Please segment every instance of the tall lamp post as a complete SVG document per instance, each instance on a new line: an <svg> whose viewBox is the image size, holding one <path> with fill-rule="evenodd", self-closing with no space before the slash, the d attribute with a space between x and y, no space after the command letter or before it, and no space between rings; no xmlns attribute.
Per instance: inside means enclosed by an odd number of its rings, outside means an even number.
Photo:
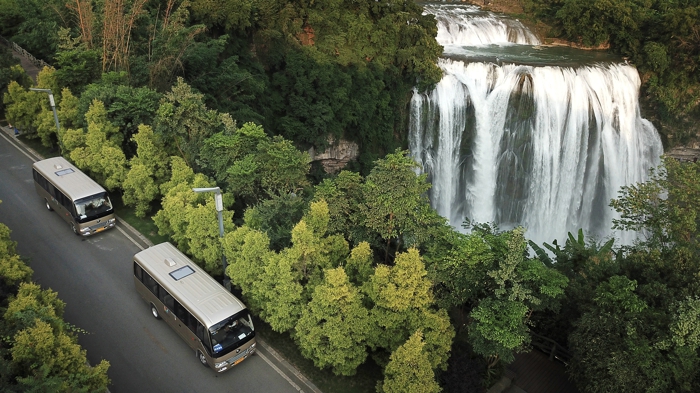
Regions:
<svg viewBox="0 0 700 393"><path fill-rule="evenodd" d="M215 204L217 212L218 218L219 232L220 238L224 237L223 213L223 200L221 191L219 187L215 187L211 188L192 188L193 191L197 193L214 192L215 200ZM230 280L226 274L227 263L225 255L222 250L222 261L224 276L223 281L223 285L229 290L231 289Z"/></svg>
<svg viewBox="0 0 700 393"><path fill-rule="evenodd" d="M50 105L52 109L55 122L57 129L57 136L59 147L62 154L63 150L61 139L59 120L57 114L55 102L53 94L51 89L35 88L29 88L30 91L32 91L48 93L49 97Z"/></svg>

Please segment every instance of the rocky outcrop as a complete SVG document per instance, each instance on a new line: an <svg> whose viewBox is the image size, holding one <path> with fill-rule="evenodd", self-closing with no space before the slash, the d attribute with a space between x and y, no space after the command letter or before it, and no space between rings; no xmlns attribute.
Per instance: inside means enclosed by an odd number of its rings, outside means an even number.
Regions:
<svg viewBox="0 0 700 393"><path fill-rule="evenodd" d="M323 166L326 173L336 173L345 167L348 162L357 158L359 154L359 146L354 142L343 140L339 140L336 144L331 138L329 141L329 146L324 152L316 152L313 147L308 151L311 158L312 162L320 162Z"/></svg>
<svg viewBox="0 0 700 393"><path fill-rule="evenodd" d="M700 142L696 142L690 146L685 146L675 147L666 152L665 151L665 155L676 159L682 162L687 161L697 162L698 159L700 159Z"/></svg>

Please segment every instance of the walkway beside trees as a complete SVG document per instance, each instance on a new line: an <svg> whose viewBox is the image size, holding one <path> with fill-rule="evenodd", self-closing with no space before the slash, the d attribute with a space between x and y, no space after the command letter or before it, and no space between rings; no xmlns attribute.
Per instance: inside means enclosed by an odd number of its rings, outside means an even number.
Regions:
<svg viewBox="0 0 700 393"><path fill-rule="evenodd" d="M30 54L16 44L10 41L5 38L0 36L0 44L1 44L13 50L12 51L13 57L19 59L22 67L32 79L35 83L41 67L36 63L48 65L41 60L35 58Z"/></svg>

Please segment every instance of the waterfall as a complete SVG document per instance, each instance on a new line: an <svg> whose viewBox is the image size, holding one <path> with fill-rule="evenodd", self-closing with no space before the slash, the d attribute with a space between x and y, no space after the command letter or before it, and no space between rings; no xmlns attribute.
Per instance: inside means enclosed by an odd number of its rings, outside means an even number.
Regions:
<svg viewBox="0 0 700 393"><path fill-rule="evenodd" d="M634 234L613 234L610 227L615 213L608 205L622 186L646 180L649 169L658 164L662 149L660 138L652 124L641 117L638 102L640 79L635 68L623 63L595 63L571 67L486 62L441 58L438 63L445 74L433 91L413 95L408 145L412 155L422 166L432 184L430 199L435 209L458 229L465 219L475 222L496 222L503 230L522 224L528 238L538 243L564 240L568 232L576 233L579 228L599 240L612 236L626 244L633 239ZM481 41L484 36L510 40L494 44L508 45L514 42L535 43L523 26L476 13L471 7L434 7L425 11L436 14L440 29L438 36L442 45L468 46L476 42L468 33L474 25L490 33L476 33L480 45L494 45ZM477 15L477 22L470 21L469 14ZM480 27L492 20L494 27ZM458 10L452 18L448 12Z"/></svg>

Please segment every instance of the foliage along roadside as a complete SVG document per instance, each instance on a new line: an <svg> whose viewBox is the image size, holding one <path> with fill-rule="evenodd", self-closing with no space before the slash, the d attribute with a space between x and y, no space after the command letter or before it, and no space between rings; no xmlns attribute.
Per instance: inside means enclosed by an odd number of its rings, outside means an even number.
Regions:
<svg viewBox="0 0 700 393"><path fill-rule="evenodd" d="M106 391L109 380L107 373L109 362L104 360L92 367L87 364L86 352L77 343L75 328L63 320L64 302L59 299L57 293L49 289L41 289L39 285L31 282L32 270L16 253L16 243L10 239L10 229L0 222L0 311L4 317L0 320L0 385L8 392L43 391L68 392L82 391L97 392Z"/></svg>
<svg viewBox="0 0 700 393"><path fill-rule="evenodd" d="M153 218L160 232L214 275L221 275L220 254L226 252L234 284L242 289L247 303L278 332L290 332L304 354L320 367L328 367L338 374L351 375L369 355L378 365L386 366L393 352L420 329L431 369L441 372L446 368L455 331L447 311L458 306L468 314L487 294L521 306L505 322L496 315L479 314L478 323L469 324L470 332L499 330L500 336L473 333L474 354L489 359L489 367L513 360L513 353L528 349L529 314L545 298L542 308L553 307L561 290L540 295L544 289L565 286L565 280L557 279L548 287L541 279L557 277L534 260L508 256L507 241L513 234L495 231L466 237L453 230L430 206L425 193L430 187L424 175L415 174L416 163L401 149L378 160L368 175L345 171L313 187L309 180L309 156L281 137L269 137L260 126L248 122L239 128L230 116L206 108L202 97L181 80L160 98L151 124L140 124L129 139L130 128L117 128L112 121L129 112L115 99L109 80L120 79L118 74L104 74L102 83L88 87L90 106L82 107L83 95L76 99L67 88L59 98L59 115L72 127L46 134L79 167L113 191L123 193L126 202L136 207L137 214L146 214L151 207L159 207ZM8 106L32 124L46 108L23 105L36 97L17 85ZM195 194L191 188L218 186L224 191L226 239L220 243L212 194ZM458 280L442 268L450 256L463 266L484 263L469 280ZM489 258L482 261L482 254L450 255L450 251L464 244L480 245ZM474 297L446 299L476 282L484 283L481 290L471 293ZM366 328L337 335L346 317ZM47 67L39 73L42 84L52 80L56 71ZM348 292L347 304L329 301L328 295ZM516 236L513 245L515 254L524 252L524 238ZM516 284L526 289L515 294L497 288ZM328 332L325 340L314 340L318 332ZM96 95L112 103L108 108Z"/></svg>

